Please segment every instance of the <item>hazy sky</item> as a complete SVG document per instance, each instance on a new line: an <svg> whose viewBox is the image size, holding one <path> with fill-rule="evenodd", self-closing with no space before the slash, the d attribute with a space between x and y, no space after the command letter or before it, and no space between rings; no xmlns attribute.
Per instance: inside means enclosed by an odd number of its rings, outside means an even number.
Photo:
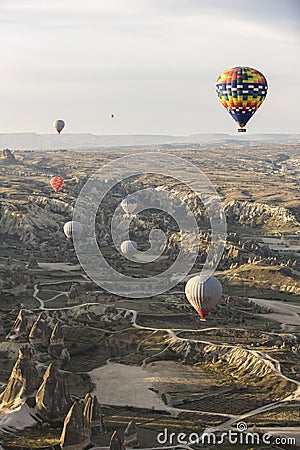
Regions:
<svg viewBox="0 0 300 450"><path fill-rule="evenodd" d="M67 124L65 132L90 132L98 134L159 133L183 134L213 132L235 133L236 124L219 102L215 93L215 82L220 72L237 65L246 65L260 70L268 79L269 91L266 101L247 125L250 133L271 132L300 133L300 60L299 55L300 33L300 0L179 0L0 0L0 59L1 63L0 132L52 132L53 119L64 118ZM111 112L116 115L115 120L110 118Z"/></svg>

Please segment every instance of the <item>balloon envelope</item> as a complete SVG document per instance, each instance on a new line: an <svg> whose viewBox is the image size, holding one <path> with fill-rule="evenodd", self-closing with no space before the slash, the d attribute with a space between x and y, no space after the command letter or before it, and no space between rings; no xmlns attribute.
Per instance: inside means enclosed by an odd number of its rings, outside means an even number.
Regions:
<svg viewBox="0 0 300 450"><path fill-rule="evenodd" d="M51 187L56 191L54 192L59 192L60 188L61 189L64 184L64 182L63 178L59 176L54 176L50 181L50 183Z"/></svg>
<svg viewBox="0 0 300 450"><path fill-rule="evenodd" d="M267 81L263 74L257 70L249 67L238 66L227 70L218 77L216 84L216 91L220 101L240 127L243 128L261 105L266 98L268 87Z"/></svg>
<svg viewBox="0 0 300 450"><path fill-rule="evenodd" d="M59 119L55 121L53 125L55 129L58 133L59 135L65 126L65 122L61 119Z"/></svg>
<svg viewBox="0 0 300 450"><path fill-rule="evenodd" d="M125 256L133 255L137 249L137 243L134 241L129 240L122 242L122 243L120 247L121 253Z"/></svg>
<svg viewBox="0 0 300 450"><path fill-rule="evenodd" d="M81 234L82 230L82 226L80 222L74 221L70 221L66 223L65 222L63 229L65 234L68 239L73 239L74 236L78 236Z"/></svg>
<svg viewBox="0 0 300 450"><path fill-rule="evenodd" d="M212 276L203 281L203 278L200 276L195 276L188 281L185 288L185 293L187 298L190 303L198 313L201 319L205 319L207 316L216 305L220 299L222 294L222 286L218 279Z"/></svg>
<svg viewBox="0 0 300 450"><path fill-rule="evenodd" d="M121 206L126 213L129 214L133 213L135 210L137 206L137 201L133 198L126 198L121 202Z"/></svg>

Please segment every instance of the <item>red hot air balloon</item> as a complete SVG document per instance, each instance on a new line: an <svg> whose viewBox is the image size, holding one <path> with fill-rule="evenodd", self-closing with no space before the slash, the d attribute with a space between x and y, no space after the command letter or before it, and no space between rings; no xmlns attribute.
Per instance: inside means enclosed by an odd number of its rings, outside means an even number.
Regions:
<svg viewBox="0 0 300 450"><path fill-rule="evenodd" d="M201 320L205 320L205 319L211 311L216 305L220 299L222 294L222 286L218 279L212 276L205 280L200 276L195 276L187 282L185 289L185 293L187 298L189 302L199 314Z"/></svg>
<svg viewBox="0 0 300 450"><path fill-rule="evenodd" d="M64 184L64 182L63 178L59 176L55 176L50 180L50 184L53 189L54 189L57 194Z"/></svg>

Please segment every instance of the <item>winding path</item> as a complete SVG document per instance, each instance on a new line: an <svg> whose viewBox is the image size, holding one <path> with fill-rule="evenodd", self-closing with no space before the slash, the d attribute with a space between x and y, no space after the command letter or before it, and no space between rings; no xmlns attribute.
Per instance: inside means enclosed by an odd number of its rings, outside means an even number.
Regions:
<svg viewBox="0 0 300 450"><path fill-rule="evenodd" d="M218 413L177 408L170 407L165 404L165 409L173 415L177 415L183 412L226 416L231 418L218 426L207 428L204 432L212 432L226 430L236 423L244 420L252 416L279 408L287 402L293 400L300 401L300 382L287 377L282 373L279 361L262 352L243 348L238 346L222 344L216 344L209 341L198 339L186 339L177 335L182 332L201 332L216 329L211 327L201 330L160 328L142 326L137 323L138 315L138 311L131 309L125 310L132 315L132 324L134 328L157 332L158 331L164 331L172 337L182 341L192 341L214 346L241 349L253 354L272 368L277 375L288 381L294 383L297 387L293 393L282 400L270 403L259 408L256 408L240 415L234 415ZM295 325L300 325L300 306L294 304L289 302L270 301L270 300L251 298L255 303L274 308L281 314L271 317L275 320L285 324L285 317L290 315L295 318ZM39 292L39 286L60 284L74 282L82 284L87 282L86 276L82 274L83 280L76 279L65 281L35 284L33 297L40 303L39 310L66 310L74 308L74 306L59 308L49 308L45 306L45 302L38 296ZM60 293L49 299L47 303L53 300L64 293ZM97 305L100 303L85 303L79 306ZM284 434L284 428L276 428L276 432L280 432L281 429ZM152 358L162 353L165 349L155 354ZM262 314L271 318L269 314Z"/></svg>

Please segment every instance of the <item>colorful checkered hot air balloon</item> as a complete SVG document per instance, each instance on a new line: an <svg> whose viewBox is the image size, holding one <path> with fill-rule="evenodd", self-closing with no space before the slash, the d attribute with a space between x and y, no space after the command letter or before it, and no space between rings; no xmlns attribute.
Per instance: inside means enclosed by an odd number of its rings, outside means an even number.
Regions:
<svg viewBox="0 0 300 450"><path fill-rule="evenodd" d="M61 189L64 183L64 182L63 178L59 176L55 176L50 180L50 184L52 188L53 188L56 193Z"/></svg>
<svg viewBox="0 0 300 450"><path fill-rule="evenodd" d="M216 87L217 94L220 101L240 127L238 131L246 132L244 127L263 102L267 94L268 85L265 76L254 68L238 66L227 70L221 74L217 80Z"/></svg>

